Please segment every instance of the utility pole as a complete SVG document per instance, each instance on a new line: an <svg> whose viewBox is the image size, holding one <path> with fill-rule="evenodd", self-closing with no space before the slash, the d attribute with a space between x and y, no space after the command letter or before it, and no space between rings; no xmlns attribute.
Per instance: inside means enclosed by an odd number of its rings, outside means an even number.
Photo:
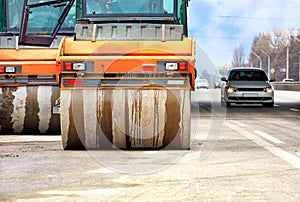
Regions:
<svg viewBox="0 0 300 202"><path fill-rule="evenodd" d="M299 80L298 80L300 83L300 51L298 52L299 56L299 62L298 66L299 70L299 76L298 74L299 78L298 76Z"/></svg>
<svg viewBox="0 0 300 202"><path fill-rule="evenodd" d="M259 50L264 54L267 56L268 60L268 67L267 72L269 80L270 78L270 54L269 56L266 52L259 48L256 48Z"/></svg>
<svg viewBox="0 0 300 202"><path fill-rule="evenodd" d="M286 41L286 43L283 43L280 39L279 42L283 44L285 47L286 45L286 79L289 79L289 40Z"/></svg>
<svg viewBox="0 0 300 202"><path fill-rule="evenodd" d="M286 79L289 79L289 48L288 41L286 47L288 48L286 49L287 53L286 52L287 57L286 66Z"/></svg>
<svg viewBox="0 0 300 202"><path fill-rule="evenodd" d="M298 79L299 77L298 81L300 82L300 51L298 52L299 56L299 61L297 62L299 62L298 66L299 70L299 72L298 75L299 73L298 77L299 75ZM291 37L296 40L298 42L300 42L300 41L297 37L292 34L289 36L293 36Z"/></svg>

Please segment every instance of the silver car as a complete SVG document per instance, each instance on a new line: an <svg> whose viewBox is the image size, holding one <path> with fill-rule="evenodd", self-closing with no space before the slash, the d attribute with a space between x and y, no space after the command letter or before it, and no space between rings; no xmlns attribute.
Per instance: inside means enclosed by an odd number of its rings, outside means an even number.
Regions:
<svg viewBox="0 0 300 202"><path fill-rule="evenodd" d="M262 69L254 68L234 68L229 70L226 78L222 78L223 83L221 90L221 105L229 107L233 103L242 104L247 103L257 103L267 107L274 107L274 89L270 82L276 81L273 79L269 80L266 74Z"/></svg>
<svg viewBox="0 0 300 202"><path fill-rule="evenodd" d="M200 80L196 81L196 88L198 89L202 88L209 89L209 83L207 79L198 79Z"/></svg>

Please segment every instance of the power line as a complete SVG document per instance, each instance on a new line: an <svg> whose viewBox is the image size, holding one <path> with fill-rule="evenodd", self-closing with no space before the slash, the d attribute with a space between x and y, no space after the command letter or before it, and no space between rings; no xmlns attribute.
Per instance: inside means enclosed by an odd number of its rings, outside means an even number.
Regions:
<svg viewBox="0 0 300 202"><path fill-rule="evenodd" d="M252 16L243 16L225 15L202 15L204 19L205 18L210 17L232 20L236 19L245 20L260 20L273 21L277 21L294 22L300 22L300 19L295 19L277 18L262 17ZM195 16L200 16L200 17L202 16L196 13L191 13L189 14Z"/></svg>
<svg viewBox="0 0 300 202"><path fill-rule="evenodd" d="M196 35L192 35L192 37L195 37L205 39L224 39L235 40L239 39L240 40L253 40L254 37L250 38L251 37L239 37L223 36L206 36Z"/></svg>
<svg viewBox="0 0 300 202"><path fill-rule="evenodd" d="M212 17L222 18L227 19L244 19L248 20L251 19L260 20L264 20L281 21L293 21L297 22L300 21L300 19L292 19L276 18L267 18L263 17L249 16L240 16L224 15L212 15Z"/></svg>
<svg viewBox="0 0 300 202"><path fill-rule="evenodd" d="M281 8L294 9L300 9L300 7L296 6L288 6L282 5L284 6L278 5L259 5L260 8L279 8L283 9Z"/></svg>

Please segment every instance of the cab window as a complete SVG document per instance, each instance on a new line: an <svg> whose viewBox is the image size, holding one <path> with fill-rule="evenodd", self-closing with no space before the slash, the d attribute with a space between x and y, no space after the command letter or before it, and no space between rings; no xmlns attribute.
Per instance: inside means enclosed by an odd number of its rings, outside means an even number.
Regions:
<svg viewBox="0 0 300 202"><path fill-rule="evenodd" d="M84 1L85 7L85 14L90 15L100 15L115 14L119 15L134 14L144 15L147 16L155 14L164 15L170 14L174 14L174 1L170 0L86 0Z"/></svg>

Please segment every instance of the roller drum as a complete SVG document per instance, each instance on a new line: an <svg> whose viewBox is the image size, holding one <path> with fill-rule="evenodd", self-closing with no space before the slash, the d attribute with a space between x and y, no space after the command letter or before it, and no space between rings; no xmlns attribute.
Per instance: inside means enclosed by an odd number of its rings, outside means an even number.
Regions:
<svg viewBox="0 0 300 202"><path fill-rule="evenodd" d="M32 135L39 134L60 134L60 119L59 114L53 113L53 107L55 107L57 99L58 101L60 91L58 86L24 86L8 87L4 86L0 88L0 134L16 134L21 135L28 134Z"/></svg>
<svg viewBox="0 0 300 202"><path fill-rule="evenodd" d="M178 149L189 149L190 143L190 89L167 89L164 88L160 89L96 89L61 89L61 128L63 144L64 149L109 149L113 148L126 149L159 149L163 148Z"/></svg>

